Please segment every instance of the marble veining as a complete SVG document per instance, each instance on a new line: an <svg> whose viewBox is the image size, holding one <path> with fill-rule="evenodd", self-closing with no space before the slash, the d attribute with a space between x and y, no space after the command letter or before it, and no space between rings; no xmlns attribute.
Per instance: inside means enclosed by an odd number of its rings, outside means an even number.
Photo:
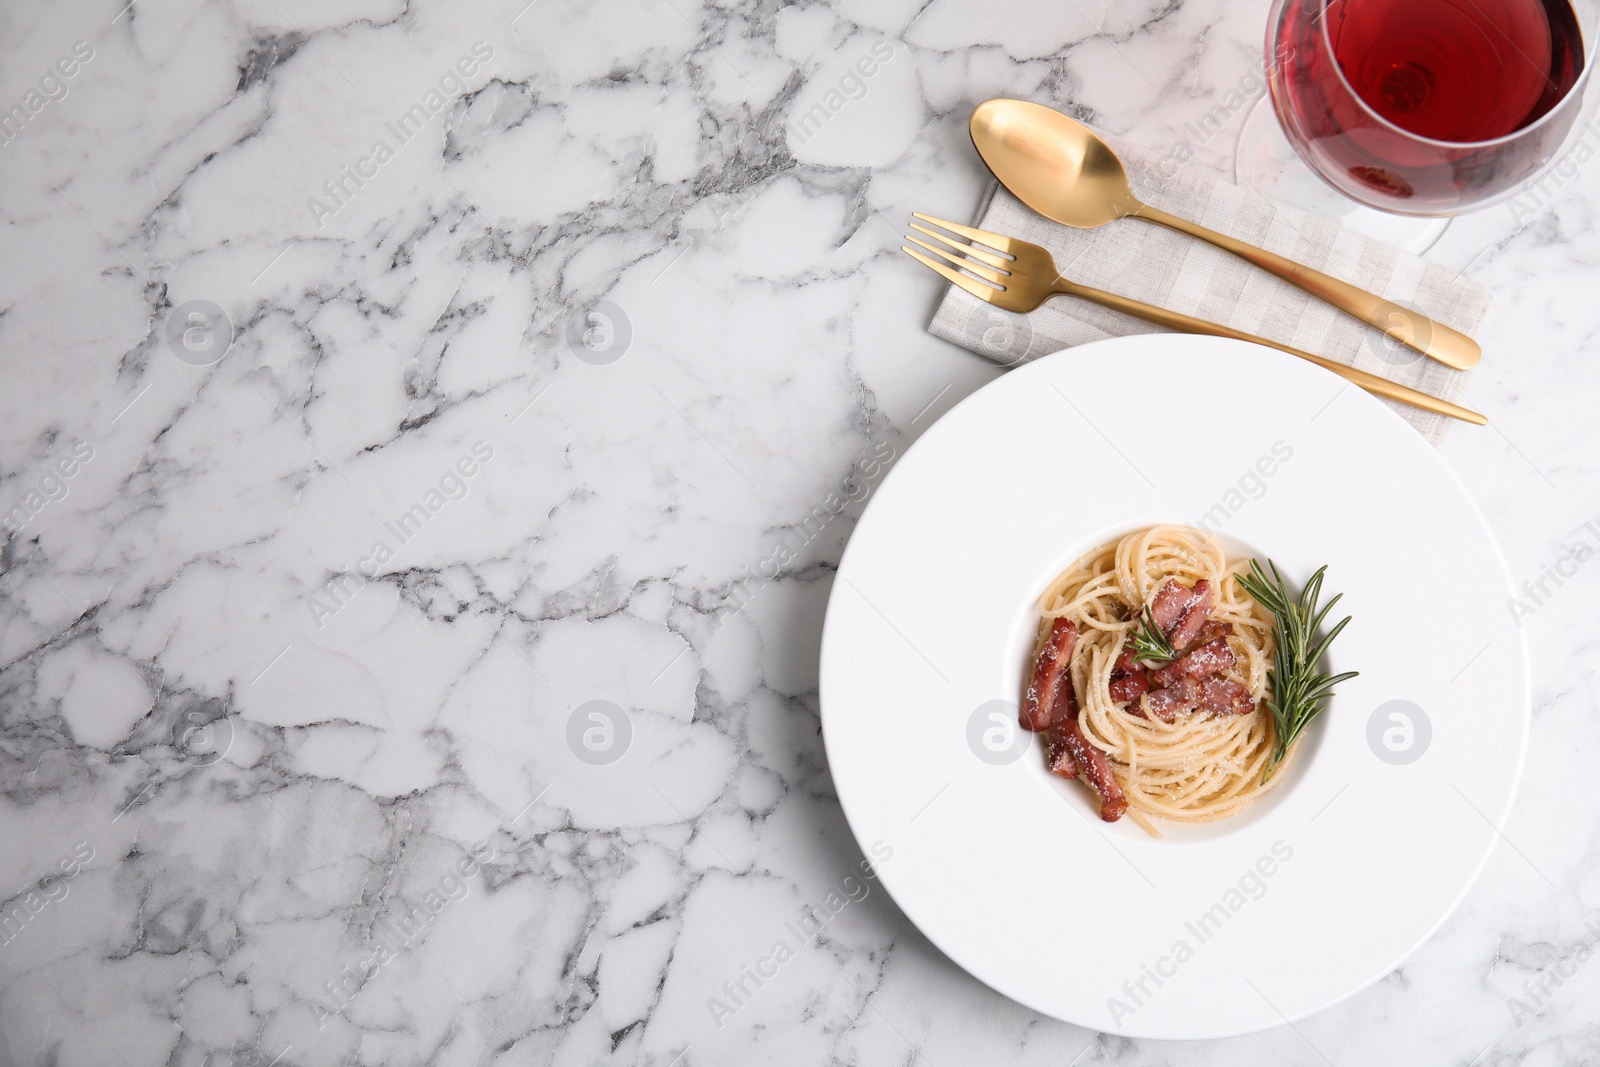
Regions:
<svg viewBox="0 0 1600 1067"><path fill-rule="evenodd" d="M824 604L847 536L883 472L946 409L1002 371L924 333L938 286L896 251L907 213L969 214L985 179L964 132L971 105L996 94L1041 98L1155 148L1171 147L1257 68L1266 1L837 0L706 5L695 0L25 2L0 13L0 358L0 1064L962 1064L1589 1064L1599 1059L1600 815L1593 610L1596 447L1600 171L1583 165L1545 196L1457 221L1431 254L1497 293L1470 399L1494 428L1452 434L1442 448L1502 539L1534 665L1536 709L1525 783L1502 844L1455 917L1389 978L1323 1014L1251 1038L1171 1046L1097 1034L1037 1016L966 976L911 927L873 877L894 842L862 852L842 819L819 735L816 652ZM1184 164L1229 170L1243 110Z"/></svg>

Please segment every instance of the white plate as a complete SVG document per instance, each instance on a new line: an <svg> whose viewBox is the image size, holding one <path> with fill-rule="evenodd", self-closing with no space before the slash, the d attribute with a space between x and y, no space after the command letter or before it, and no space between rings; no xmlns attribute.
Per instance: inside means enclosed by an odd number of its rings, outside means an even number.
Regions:
<svg viewBox="0 0 1600 1067"><path fill-rule="evenodd" d="M1145 335L1081 346L1012 371L953 409L909 450L879 488L851 538L829 601L821 657L822 720L832 776L853 831L868 856L892 849L879 876L904 912L951 958L993 988L1042 1013L1098 1030L1142 1037L1209 1038L1266 1029L1320 1010L1387 974L1435 930L1463 897L1493 845L1519 779L1530 712L1525 648L1506 606L1511 590L1502 559L1479 511L1434 449L1383 404L1324 370L1253 344L1181 335ZM1355 617L1333 648L1331 668L1362 672L1341 686L1281 787L1237 818L1152 839L1129 820L1103 825L1085 787L1047 774L1038 740L1025 733L1008 763L997 723L1013 722L1043 586L1078 553L1135 528L1207 518L1228 546L1273 559L1296 586L1326 562L1326 595L1343 592L1335 617Z"/></svg>

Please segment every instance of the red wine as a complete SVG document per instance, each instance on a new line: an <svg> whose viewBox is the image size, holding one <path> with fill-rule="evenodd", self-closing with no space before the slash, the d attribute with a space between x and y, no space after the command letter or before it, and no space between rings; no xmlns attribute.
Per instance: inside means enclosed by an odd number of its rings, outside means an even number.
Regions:
<svg viewBox="0 0 1600 1067"><path fill-rule="evenodd" d="M1327 26L1337 64L1357 94L1384 118L1411 132L1436 140L1464 142L1491 140L1514 132L1546 114L1575 83L1583 63L1581 32L1568 0L1344 0L1327 8Z"/></svg>
<svg viewBox="0 0 1600 1067"><path fill-rule="evenodd" d="M1581 94L1572 91L1586 62L1579 22L1569 0L1278 0L1267 48L1279 60L1270 70L1273 101L1287 136L1307 164L1329 183L1359 201L1388 210L1416 214L1445 214L1505 193L1536 172L1555 153L1578 115Z"/></svg>

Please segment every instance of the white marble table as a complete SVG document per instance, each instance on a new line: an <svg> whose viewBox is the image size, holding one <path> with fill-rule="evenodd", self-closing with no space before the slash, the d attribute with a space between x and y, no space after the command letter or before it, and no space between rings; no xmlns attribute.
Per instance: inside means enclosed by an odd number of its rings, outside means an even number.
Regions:
<svg viewBox="0 0 1600 1067"><path fill-rule="evenodd" d="M1225 1042L1172 1046L1100 1035L1038 1016L987 989L944 958L870 881L834 796L817 724L817 638L834 568L870 484L938 415L1000 371L924 333L939 286L895 250L909 210L965 216L985 181L964 132L971 104L996 94L1048 99L1156 147L1174 142L1256 64L1266 3L925 0L702 6L694 1L17 2L0 13L0 163L0 506L8 516L0 588L0 1064L563 1064L1586 1064L1600 1059L1600 965L1588 961L1600 913L1600 790L1594 606L1600 587L1599 378L1600 166L1581 168L1538 205L1459 221L1431 254L1497 292L1470 398L1495 428L1453 431L1442 450L1484 509L1526 594L1536 709L1523 789L1501 845L1456 915L1399 972L1293 1027ZM1199 145L1196 165L1228 169L1242 116ZM800 919L833 892L845 900L815 937ZM759 986L744 976L782 940L793 950Z"/></svg>

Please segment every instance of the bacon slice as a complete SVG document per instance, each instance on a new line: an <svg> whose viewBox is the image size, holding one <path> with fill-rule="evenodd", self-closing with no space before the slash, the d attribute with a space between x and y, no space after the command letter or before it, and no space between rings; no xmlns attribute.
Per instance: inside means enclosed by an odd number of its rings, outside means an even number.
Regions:
<svg viewBox="0 0 1600 1067"><path fill-rule="evenodd" d="M1114 675L1109 684L1109 695L1114 702L1120 704L1135 700L1152 688L1149 673L1141 668L1119 677Z"/></svg>
<svg viewBox="0 0 1600 1067"><path fill-rule="evenodd" d="M1151 614L1156 625L1164 634L1170 634L1173 627L1180 623L1189 609L1199 599L1194 591L1175 579L1169 578L1158 590L1150 606Z"/></svg>
<svg viewBox="0 0 1600 1067"><path fill-rule="evenodd" d="M1067 779L1077 778L1079 772L1078 765L1066 741L1068 722L1075 730L1079 708L1077 699L1071 683L1070 672L1062 672L1058 686L1056 709L1058 713L1047 734L1047 766L1052 773Z"/></svg>
<svg viewBox="0 0 1600 1067"><path fill-rule="evenodd" d="M1201 677L1225 671L1235 665L1237 659L1228 645L1225 637L1219 637L1196 647L1153 674L1153 681L1156 688L1166 688L1182 677Z"/></svg>
<svg viewBox="0 0 1600 1067"><path fill-rule="evenodd" d="M1127 809L1127 801L1104 753L1089 743L1079 728L1076 715L1061 717L1057 725L1062 737L1062 743L1075 761L1084 778L1099 795L1101 802L1100 816L1103 821L1116 822Z"/></svg>
<svg viewBox="0 0 1600 1067"><path fill-rule="evenodd" d="M1141 702L1133 706L1143 713L1169 723L1176 721L1179 714L1191 711L1199 704L1203 696L1201 683L1196 679L1188 676L1178 679L1172 686L1154 690L1144 695Z"/></svg>
<svg viewBox="0 0 1600 1067"><path fill-rule="evenodd" d="M1124 674L1128 674L1140 669L1134 659L1135 654L1131 641L1128 640L1113 666L1113 677Z"/></svg>
<svg viewBox="0 0 1600 1067"><path fill-rule="evenodd" d="M1212 587L1208 580L1202 579L1194 585L1192 592L1194 598L1180 621L1169 631L1164 631L1172 647L1181 652L1193 643L1206 622L1214 602Z"/></svg>
<svg viewBox="0 0 1600 1067"><path fill-rule="evenodd" d="M1249 689L1244 685L1222 677L1210 677L1200 683L1200 707L1216 715L1229 715L1246 714L1255 708Z"/></svg>
<svg viewBox="0 0 1600 1067"><path fill-rule="evenodd" d="M1053 720L1059 679L1070 663L1079 635L1075 626L1069 619L1057 618L1054 622L1049 635L1035 662L1033 673L1019 717L1020 726L1032 733L1046 729Z"/></svg>
<svg viewBox="0 0 1600 1067"><path fill-rule="evenodd" d="M1075 760L1066 744L1065 736L1061 729L1063 720L1059 720L1048 729L1048 744L1047 765L1051 773L1067 779L1078 778L1079 771Z"/></svg>
<svg viewBox="0 0 1600 1067"><path fill-rule="evenodd" d="M1235 631L1232 623L1208 620L1195 638L1195 645L1207 644L1219 637L1226 637Z"/></svg>

